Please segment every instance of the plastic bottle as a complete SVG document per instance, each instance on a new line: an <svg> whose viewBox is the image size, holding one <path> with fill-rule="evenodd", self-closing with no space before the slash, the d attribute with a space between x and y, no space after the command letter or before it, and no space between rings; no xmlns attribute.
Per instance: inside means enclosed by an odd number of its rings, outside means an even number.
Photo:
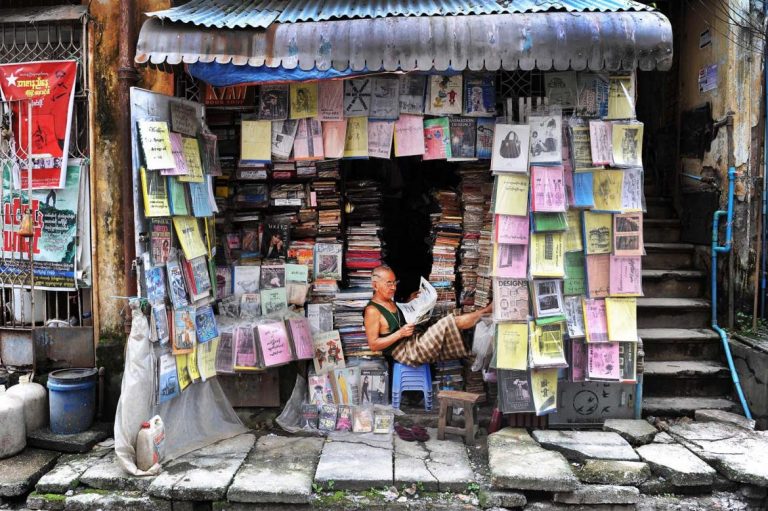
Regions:
<svg viewBox="0 0 768 511"><path fill-rule="evenodd" d="M161 456L160 449L164 440L164 428L162 420L159 416L155 416L149 421L143 422L140 430L137 436L136 447L136 465L139 470L146 471L156 464L160 462Z"/></svg>

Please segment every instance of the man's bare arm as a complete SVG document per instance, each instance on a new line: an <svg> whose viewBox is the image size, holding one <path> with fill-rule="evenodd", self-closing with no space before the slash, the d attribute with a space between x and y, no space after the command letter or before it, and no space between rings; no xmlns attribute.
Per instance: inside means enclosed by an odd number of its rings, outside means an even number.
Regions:
<svg viewBox="0 0 768 511"><path fill-rule="evenodd" d="M382 316L380 312L373 306L366 306L364 313L364 325L369 347L372 351L382 351L403 338L408 337L413 334L413 325L406 325L398 330L385 336L381 336L380 331L380 323Z"/></svg>

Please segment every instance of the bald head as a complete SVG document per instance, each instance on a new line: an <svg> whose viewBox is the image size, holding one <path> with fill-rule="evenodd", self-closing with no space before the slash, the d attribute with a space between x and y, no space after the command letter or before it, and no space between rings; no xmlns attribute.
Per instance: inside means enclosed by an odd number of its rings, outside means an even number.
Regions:
<svg viewBox="0 0 768 511"><path fill-rule="evenodd" d="M375 298L381 301L388 300L393 300L397 284L394 273L390 267L385 265L382 265L375 268L372 272L372 285L374 292L374 298Z"/></svg>
<svg viewBox="0 0 768 511"><path fill-rule="evenodd" d="M389 266L385 265L380 265L372 270L372 278L374 281L382 279L386 280L390 275L394 277L394 272Z"/></svg>

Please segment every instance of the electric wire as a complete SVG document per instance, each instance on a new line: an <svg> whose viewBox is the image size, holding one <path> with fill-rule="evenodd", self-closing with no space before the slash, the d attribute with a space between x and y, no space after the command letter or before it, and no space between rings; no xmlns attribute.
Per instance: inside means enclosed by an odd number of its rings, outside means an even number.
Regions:
<svg viewBox="0 0 768 511"><path fill-rule="evenodd" d="M754 37L762 41L765 40L763 35L756 32L749 28L745 27L741 25L731 18L725 19L721 17L714 11L702 0L698 0L704 9L716 19L721 22L728 26L728 32L734 36L738 37L738 35L732 31L732 25L735 25L747 31Z"/></svg>
<svg viewBox="0 0 768 511"><path fill-rule="evenodd" d="M718 29L715 25L712 24L710 20L705 17L692 3L689 3L689 6L693 12L695 12L700 19L705 22L706 25L720 35L732 43L736 46L753 53L757 53L762 54L763 51L762 48L758 48L745 46L737 41L733 39L727 34Z"/></svg>

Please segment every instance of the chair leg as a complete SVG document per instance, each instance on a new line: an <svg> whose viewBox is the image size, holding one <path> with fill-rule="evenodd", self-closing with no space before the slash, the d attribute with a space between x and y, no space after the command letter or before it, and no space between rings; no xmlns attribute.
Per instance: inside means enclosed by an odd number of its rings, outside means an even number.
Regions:
<svg viewBox="0 0 768 511"><path fill-rule="evenodd" d="M465 420L465 443L471 446L475 445L475 433L474 428L475 424L474 413L474 406L471 404L464 404Z"/></svg>

